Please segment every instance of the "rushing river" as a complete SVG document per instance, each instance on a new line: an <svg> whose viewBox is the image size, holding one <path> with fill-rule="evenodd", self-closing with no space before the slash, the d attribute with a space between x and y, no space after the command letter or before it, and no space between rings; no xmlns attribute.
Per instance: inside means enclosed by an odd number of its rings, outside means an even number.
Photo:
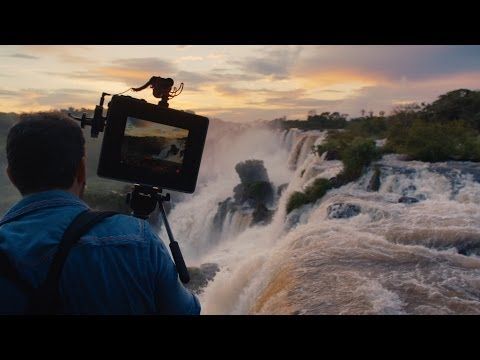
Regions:
<svg viewBox="0 0 480 360"><path fill-rule="evenodd" d="M373 165L358 181L330 191L316 203L303 206L286 215L285 206L290 193L303 189L317 178L330 178L341 172L342 164L337 160L328 161L312 153L311 147L324 141L325 133L314 131L304 132L294 129L282 132L264 127L218 123L210 125L197 190L175 206L170 215L171 225L186 257L187 264L197 266L204 263L217 263L221 269L200 295L204 314L461 314L480 313L480 165L468 162L451 162L431 164L413 161L403 161L399 155L386 155L376 164L380 172L380 189L369 192L368 185L374 171ZM273 219L269 224L252 226L251 212L228 212L220 231L213 222L220 202L233 195L232 189L240 182L234 165L248 159L261 159L276 190L281 184L289 184L275 200ZM337 218L328 215L333 204L345 204L360 210L353 217ZM419 200L413 203L398 201L402 197Z"/></svg>

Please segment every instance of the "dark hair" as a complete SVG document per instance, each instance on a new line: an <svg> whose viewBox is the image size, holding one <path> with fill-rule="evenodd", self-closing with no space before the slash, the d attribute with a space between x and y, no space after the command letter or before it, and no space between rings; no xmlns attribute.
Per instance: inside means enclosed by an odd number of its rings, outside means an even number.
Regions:
<svg viewBox="0 0 480 360"><path fill-rule="evenodd" d="M23 194L54 189L67 189L73 184L77 170L82 158L85 154L85 141L80 127L72 120L60 112L40 112L36 113L28 113L20 115L20 120L9 130L6 147L9 170L13 181L18 190Z"/></svg>

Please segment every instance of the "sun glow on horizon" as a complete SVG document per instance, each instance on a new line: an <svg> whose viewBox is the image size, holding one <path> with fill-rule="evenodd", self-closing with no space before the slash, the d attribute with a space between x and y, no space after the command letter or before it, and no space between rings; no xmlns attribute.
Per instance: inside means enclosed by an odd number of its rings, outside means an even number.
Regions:
<svg viewBox="0 0 480 360"><path fill-rule="evenodd" d="M459 88L477 89L480 82L480 46L199 46L0 46L0 112L40 111L72 107L93 109L102 92L119 93L133 86L140 86L152 76L173 77L176 86L183 81L185 85L184 93L169 102L172 108L190 110L202 115L230 121L251 121L303 114L305 119L308 111L337 111L357 116L363 108L387 111L397 104L409 102L431 102L442 93ZM151 94L150 89L139 93L125 93L131 96L143 98L152 103L159 102Z"/></svg>

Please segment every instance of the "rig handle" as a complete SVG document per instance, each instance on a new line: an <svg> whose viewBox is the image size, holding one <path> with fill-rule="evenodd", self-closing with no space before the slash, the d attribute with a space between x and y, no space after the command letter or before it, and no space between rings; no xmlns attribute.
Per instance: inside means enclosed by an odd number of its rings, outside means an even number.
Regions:
<svg viewBox="0 0 480 360"><path fill-rule="evenodd" d="M187 284L190 280L190 278L189 273L183 258L179 245L177 241L171 241L169 245L172 254L180 280L183 282L181 283Z"/></svg>

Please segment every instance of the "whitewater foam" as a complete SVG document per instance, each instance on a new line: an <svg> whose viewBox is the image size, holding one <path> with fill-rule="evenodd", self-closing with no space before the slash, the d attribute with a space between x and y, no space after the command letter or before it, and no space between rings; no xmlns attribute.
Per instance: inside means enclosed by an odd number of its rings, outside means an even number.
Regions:
<svg viewBox="0 0 480 360"><path fill-rule="evenodd" d="M318 177L331 178L342 170L341 161L329 161L312 153L311 147L324 141L325 133L319 132L284 131L250 128L230 129L225 125L221 131L215 131L206 147L206 160L202 165L201 187L191 198L178 204L170 215L172 226L186 254L187 264L213 262L219 264L220 271L200 296L204 314L423 314L480 313L480 166L471 162L451 162L432 164L402 160L398 155L388 155L378 162L381 184L378 192L368 191L367 187L373 172L372 168L359 180L328 192L321 200L295 210L287 216L285 206L289 196L295 191L301 191ZM253 158L263 160L272 181L276 186L289 183L276 202L277 209L270 224L252 226L248 213L236 213L226 217L221 236L214 237L213 218L219 202L232 195L232 189L239 182L233 167L238 162ZM328 207L336 203L354 204L361 209L358 215L343 219L328 219ZM401 196L415 197L419 202L411 204L398 202Z"/></svg>

